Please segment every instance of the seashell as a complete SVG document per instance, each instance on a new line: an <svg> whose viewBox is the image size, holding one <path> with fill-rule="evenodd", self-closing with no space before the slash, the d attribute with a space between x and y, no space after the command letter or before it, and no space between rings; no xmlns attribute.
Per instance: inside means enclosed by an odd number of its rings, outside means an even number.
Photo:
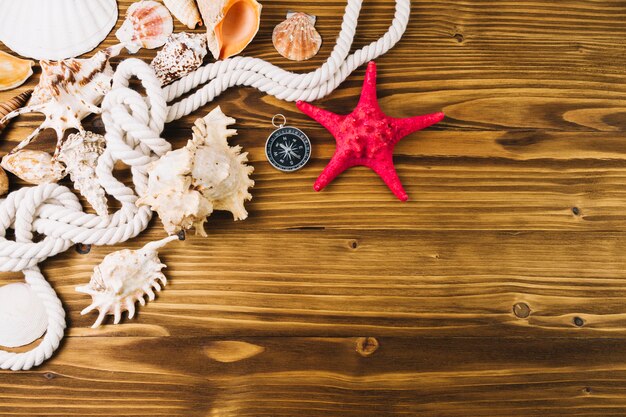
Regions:
<svg viewBox="0 0 626 417"><path fill-rule="evenodd" d="M62 144L65 130L74 129L84 132L81 122L83 118L92 113L100 113L99 105L105 94L110 91L113 72L108 60L113 56L118 54L121 46L116 46L97 52L93 57L85 59L72 58L60 61L40 61L42 72L39 83L35 88L28 106L12 111L0 120L0 125L21 114L37 112L45 114L45 119L40 126L36 129L15 148L11 152L19 150L31 143L41 130L48 128L55 129L57 136L57 147L55 156Z"/></svg>
<svg viewBox="0 0 626 417"><path fill-rule="evenodd" d="M77 56L92 50L105 39L117 21L118 12L116 0L91 0L87 1L67 0L21 0L17 1L0 1L0 40L8 47L20 55L37 59L60 60Z"/></svg>
<svg viewBox="0 0 626 417"><path fill-rule="evenodd" d="M42 301L35 293L27 283L13 283L0 287L0 346L13 348L27 345L37 340L45 333L48 323L46 311Z"/></svg>
<svg viewBox="0 0 626 417"><path fill-rule="evenodd" d="M235 220L241 220L248 217L243 203L253 197L247 190L255 184L248 176L253 172L253 167L246 165L247 153L240 153L241 146L230 147L226 139L236 134L236 130L227 128L236 121L226 116L218 106L205 117L197 120L193 128L193 136L184 147L167 153L147 167L148 185L146 193L135 203L139 206L148 205L158 213L168 234L172 234L195 227L198 235L207 236L203 226L208 216L215 210L231 211Z"/></svg>
<svg viewBox="0 0 626 417"><path fill-rule="evenodd" d="M5 171L0 166L0 196L7 194L9 187L9 182L8 177Z"/></svg>
<svg viewBox="0 0 626 417"><path fill-rule="evenodd" d="M98 160L104 151L106 142L105 137L86 130L86 132L70 134L67 139L63 144L57 156L57 161L65 165L65 171L70 177L74 184L74 188L84 196L94 209L99 216L108 216L107 200L104 189L100 184L97 177L96 170Z"/></svg>
<svg viewBox="0 0 626 417"><path fill-rule="evenodd" d="M317 54L321 46L322 40L320 35L314 26L316 17L304 13L296 12L287 15L287 19L275 27L272 36L273 45L280 55L288 59L298 61L308 60Z"/></svg>
<svg viewBox="0 0 626 417"><path fill-rule="evenodd" d="M215 59L225 59L243 51L256 35L259 29L262 6L255 0L198 0L198 6L207 30L207 38L209 50Z"/></svg>
<svg viewBox="0 0 626 417"><path fill-rule="evenodd" d="M149 243L139 250L132 250L126 249L114 252L106 256L100 265L96 266L89 283L76 288L77 292L91 295L93 302L80 313L84 315L97 309L99 314L92 328L96 328L100 326L106 315L114 315L114 324L119 324L123 311L128 311L128 318L133 319L135 312L135 304L138 300L142 306L146 304L144 297L146 294L151 302L155 299L155 294L152 290L161 291L159 280L164 287L168 281L161 271L166 265L162 264L158 256L158 250L173 240L177 240L177 236L170 236L161 240Z"/></svg>
<svg viewBox="0 0 626 417"><path fill-rule="evenodd" d="M22 150L5 155L2 159L0 166L15 175L19 178L31 184L56 183L65 176L63 167L54 161L49 153L43 151L33 150Z"/></svg>
<svg viewBox="0 0 626 417"><path fill-rule="evenodd" d="M31 96L33 90L28 90L0 104L0 134L8 123L8 119L4 124L2 121L5 116L14 111L24 106L27 102Z"/></svg>
<svg viewBox="0 0 626 417"><path fill-rule="evenodd" d="M0 51L0 91L9 90L17 87L23 84L33 73L32 67L35 63L30 60L20 59L2 51Z"/></svg>
<svg viewBox="0 0 626 417"><path fill-rule="evenodd" d="M127 50L131 53L136 53L140 48L154 49L163 46L168 38L173 32L173 19L167 8L160 3L150 0L146 0L133 3L128 9L125 21L115 34L118 40L123 43Z"/></svg>
<svg viewBox="0 0 626 417"><path fill-rule="evenodd" d="M194 0L164 0L165 4L171 13L182 23L190 29L194 29L197 25L201 25L202 23L198 9Z"/></svg>
<svg viewBox="0 0 626 417"><path fill-rule="evenodd" d="M207 53L207 47L206 36L202 34L191 34L182 32L171 35L162 50L160 50L150 64L163 85L165 85L190 73L198 68L202 64L203 60Z"/></svg>

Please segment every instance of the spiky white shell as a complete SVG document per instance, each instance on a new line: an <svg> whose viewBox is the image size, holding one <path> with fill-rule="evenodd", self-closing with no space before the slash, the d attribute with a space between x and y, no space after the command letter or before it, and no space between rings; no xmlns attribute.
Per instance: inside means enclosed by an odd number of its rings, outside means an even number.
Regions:
<svg viewBox="0 0 626 417"><path fill-rule="evenodd" d="M39 59L60 60L77 56L92 50L105 38L117 21L118 12L116 0L90 0L86 1L66 0L27 0L11 1L0 1L0 40L9 48L23 56Z"/></svg>
<svg viewBox="0 0 626 417"><path fill-rule="evenodd" d="M33 342L43 335L46 330L48 322L44 305L28 284L24 283L14 283L0 287L0 346L10 347L12 348L26 345Z"/></svg>
<svg viewBox="0 0 626 417"><path fill-rule="evenodd" d="M118 39L122 42L130 53L136 53L140 48L154 49L164 45L167 39L173 33L173 20L171 15L167 8L160 3L150 0L143 0L134 3L128 8L125 21L115 34Z"/></svg>
<svg viewBox="0 0 626 417"><path fill-rule="evenodd" d="M5 155L0 164L3 168L17 176L19 178L31 184L36 184L53 183L57 182L65 176L63 167L54 161L49 153L43 151L33 150L22 150Z"/></svg>
<svg viewBox="0 0 626 417"><path fill-rule="evenodd" d="M161 81L163 85L168 84L197 69L203 62L204 57L207 55L207 43L205 34L191 34L184 32L173 34L169 37L165 45L156 55L150 65L155 71L156 75Z"/></svg>
<svg viewBox="0 0 626 417"><path fill-rule="evenodd" d="M148 205L159 214L165 229L170 235L195 226L197 234L206 236L203 225L210 214L215 210L231 211L235 220L242 220L248 216L243 203L253 197L247 190L255 184L248 176L253 172L253 167L246 165L247 153L242 154L240 146L230 147L226 139L236 134L236 130L227 128L236 121L224 115L219 106L212 111L203 118L196 120L193 130L193 137L185 147L169 152L148 166L148 187L146 193L137 201L137 205Z"/></svg>
<svg viewBox="0 0 626 417"><path fill-rule="evenodd" d="M74 186L87 200L95 210L98 215L103 216L108 216L107 201L104 190L97 178L96 169L99 158L105 150L106 141L104 136L88 131L81 133L74 133L69 135L67 139L63 144L57 156L57 160L65 165L65 172L69 174Z"/></svg>
<svg viewBox="0 0 626 417"><path fill-rule="evenodd" d="M126 249L114 252L106 256L100 265L95 267L90 282L86 285L77 287L75 291L92 296L92 303L81 312L82 316L94 310L99 310L99 315L92 327L99 327L107 315L114 315L114 324L119 324L123 312L128 311L128 318L133 319L135 312L135 305L137 301L144 306L146 302L144 298L146 294L151 302L155 299L155 292L161 291L161 285L166 286L167 280L161 271L166 265L162 264L158 256L157 250L178 237L171 236L159 241L149 243L139 250L132 250Z"/></svg>

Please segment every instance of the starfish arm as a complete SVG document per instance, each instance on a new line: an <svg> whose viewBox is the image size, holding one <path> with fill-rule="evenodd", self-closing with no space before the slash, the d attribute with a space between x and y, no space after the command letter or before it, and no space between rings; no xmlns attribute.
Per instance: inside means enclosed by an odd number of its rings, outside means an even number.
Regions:
<svg viewBox="0 0 626 417"><path fill-rule="evenodd" d="M350 164L348 158L339 153L335 153L328 164L324 169L315 182L313 187L315 191L321 191L340 174L348 168L354 165Z"/></svg>
<svg viewBox="0 0 626 417"><path fill-rule="evenodd" d="M312 105L309 103L298 100L296 104L298 109L322 125L334 136L339 133L341 124L345 117L320 108Z"/></svg>
<svg viewBox="0 0 626 417"><path fill-rule="evenodd" d="M408 196L402 185L395 169L391 155L387 158L373 160L372 159L368 165L373 171L377 173L389 188L400 201L408 201Z"/></svg>
<svg viewBox="0 0 626 417"><path fill-rule="evenodd" d="M394 125L396 134L395 136L396 142L405 136L420 130L424 129L441 121L444 117L444 113L440 112L417 116L409 118L392 119L392 124Z"/></svg>
<svg viewBox="0 0 626 417"><path fill-rule="evenodd" d="M366 72L360 97L359 102L357 107L366 106L372 106L377 109L379 109L377 98L376 84L376 80L377 74L376 65L374 61L370 61L367 66Z"/></svg>

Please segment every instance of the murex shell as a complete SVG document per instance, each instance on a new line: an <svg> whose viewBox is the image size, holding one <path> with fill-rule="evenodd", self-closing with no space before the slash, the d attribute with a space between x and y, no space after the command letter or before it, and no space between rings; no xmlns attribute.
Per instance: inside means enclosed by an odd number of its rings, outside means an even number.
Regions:
<svg viewBox="0 0 626 417"><path fill-rule="evenodd" d="M29 285L25 283L13 283L0 287L0 346L13 348L27 345L35 341L45 333L48 323L46 311L42 301L35 293Z"/></svg>
<svg viewBox="0 0 626 417"><path fill-rule="evenodd" d="M198 6L207 31L208 48L215 59L225 59L241 52L252 40L259 30L262 5L255 0L198 0Z"/></svg>
<svg viewBox="0 0 626 417"><path fill-rule="evenodd" d="M273 32L272 39L275 49L284 57L288 59L297 61L308 60L317 54L322 43L321 37L314 26L316 18L304 13L297 12L288 15L286 20L276 26Z"/></svg>
<svg viewBox="0 0 626 417"><path fill-rule="evenodd" d="M173 32L173 20L171 15L166 7L160 3L150 0L134 2L128 9L126 14L126 18L121 27L117 30L115 35L130 53L136 53L140 48L154 49L164 45L167 39Z"/></svg>
<svg viewBox="0 0 626 417"><path fill-rule="evenodd" d="M172 34L168 39L165 45L156 55L150 64L163 85L168 84L195 70L202 64L203 60L207 53L207 49L206 36L202 34L191 34L184 32Z"/></svg>
<svg viewBox="0 0 626 417"><path fill-rule="evenodd" d="M194 29L197 25L202 23L198 9L195 0L164 0L165 5L176 18L190 29Z"/></svg>
<svg viewBox="0 0 626 417"><path fill-rule="evenodd" d="M35 63L32 61L19 58L11 55L0 50L0 91L9 90L17 87L23 84L33 73L32 67Z"/></svg>
<svg viewBox="0 0 626 417"><path fill-rule="evenodd" d="M215 210L231 211L235 220L242 220L248 216L243 203L253 197L247 190L255 184L249 177L254 168L247 165L247 153L242 154L240 146L230 147L226 139L236 134L236 130L227 128L236 121L224 115L219 106L212 111L203 118L196 120L193 130L193 137L185 147L169 152L148 166L148 185L146 193L137 202L137 206L148 205L158 213L168 234L172 234L195 227L197 235L207 236L203 226L208 216Z"/></svg>
<svg viewBox="0 0 626 417"><path fill-rule="evenodd" d="M65 165L65 172L69 174L74 186L87 200L95 210L98 215L103 216L108 216L107 200L104 190L100 184L97 177L96 170L98 160L104 151L106 142L104 136L88 131L81 133L76 133L70 134L62 146L57 157L57 161Z"/></svg>
<svg viewBox="0 0 626 417"><path fill-rule="evenodd" d="M19 178L31 184L56 183L66 175L62 166L52 159L52 155L44 151L34 150L19 150L19 151L5 155L2 159L0 166L15 175Z"/></svg>
<svg viewBox="0 0 626 417"><path fill-rule="evenodd" d="M91 113L101 113L99 105L104 97L111 89L111 82L113 74L109 59L119 53L120 46L105 49L96 53L93 57L85 59L72 58L60 61L40 61L42 72L39 84L35 88L28 106L12 111L0 120L1 124L21 114L37 112L45 114L45 119L40 126L10 152L14 152L25 147L44 129L50 128L55 130L57 135L57 153L61 146L65 130L74 129L84 132L80 121Z"/></svg>
<svg viewBox="0 0 626 417"><path fill-rule="evenodd" d="M161 240L149 243L139 250L132 250L126 249L114 252L106 256L100 265L96 266L89 283L76 288L77 292L87 294L92 297L92 303L80 313L84 315L94 310L98 310L99 314L92 327L96 328L101 325L106 315L114 315L114 324L119 324L123 311L128 311L128 318L133 319L135 312L135 304L138 300L142 306L146 304L145 298L146 294L151 302L156 298L153 290L160 291L161 287L159 280L164 287L168 281L161 271L166 265L162 264L158 256L158 250L173 240L177 240L177 236L170 236Z"/></svg>

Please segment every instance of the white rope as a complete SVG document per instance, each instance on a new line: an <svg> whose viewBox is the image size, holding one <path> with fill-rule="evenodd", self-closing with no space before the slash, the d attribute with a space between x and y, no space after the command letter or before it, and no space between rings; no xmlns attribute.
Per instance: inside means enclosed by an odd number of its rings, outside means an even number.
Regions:
<svg viewBox="0 0 626 417"><path fill-rule="evenodd" d="M40 364L51 356L61 341L65 327L65 315L59 298L40 272L37 265L46 259L68 249L75 244L108 245L120 243L136 236L146 228L152 214L148 207L136 208L135 201L147 188L146 165L171 149L170 144L160 137L165 123L185 116L211 101L230 86L251 86L283 100L316 100L330 93L360 65L385 53L397 43L406 29L410 12L410 0L396 0L395 16L389 29L380 39L349 55L356 29L362 0L348 0L340 33L335 47L327 61L315 71L305 74L287 72L265 61L256 58L238 57L209 64L163 89L151 68L142 60L128 59L120 63L114 75L112 89L103 100L101 116L106 130L106 150L98 161L97 175L106 192L121 203L121 208L108 217L85 213L74 193L66 187L56 184L46 184L14 191L0 202L0 271L23 271L26 281L42 301L48 316L48 329L43 339L37 347L27 352L19 353L0 351L0 369L25 370ZM113 169L118 160L130 166L134 190L113 177ZM145 98L128 86L131 78L138 78L146 92ZM200 86L203 86L188 97L168 107L167 104ZM15 230L15 241L7 240L6 235L9 227ZM44 236L39 242L33 242L34 231Z"/></svg>

